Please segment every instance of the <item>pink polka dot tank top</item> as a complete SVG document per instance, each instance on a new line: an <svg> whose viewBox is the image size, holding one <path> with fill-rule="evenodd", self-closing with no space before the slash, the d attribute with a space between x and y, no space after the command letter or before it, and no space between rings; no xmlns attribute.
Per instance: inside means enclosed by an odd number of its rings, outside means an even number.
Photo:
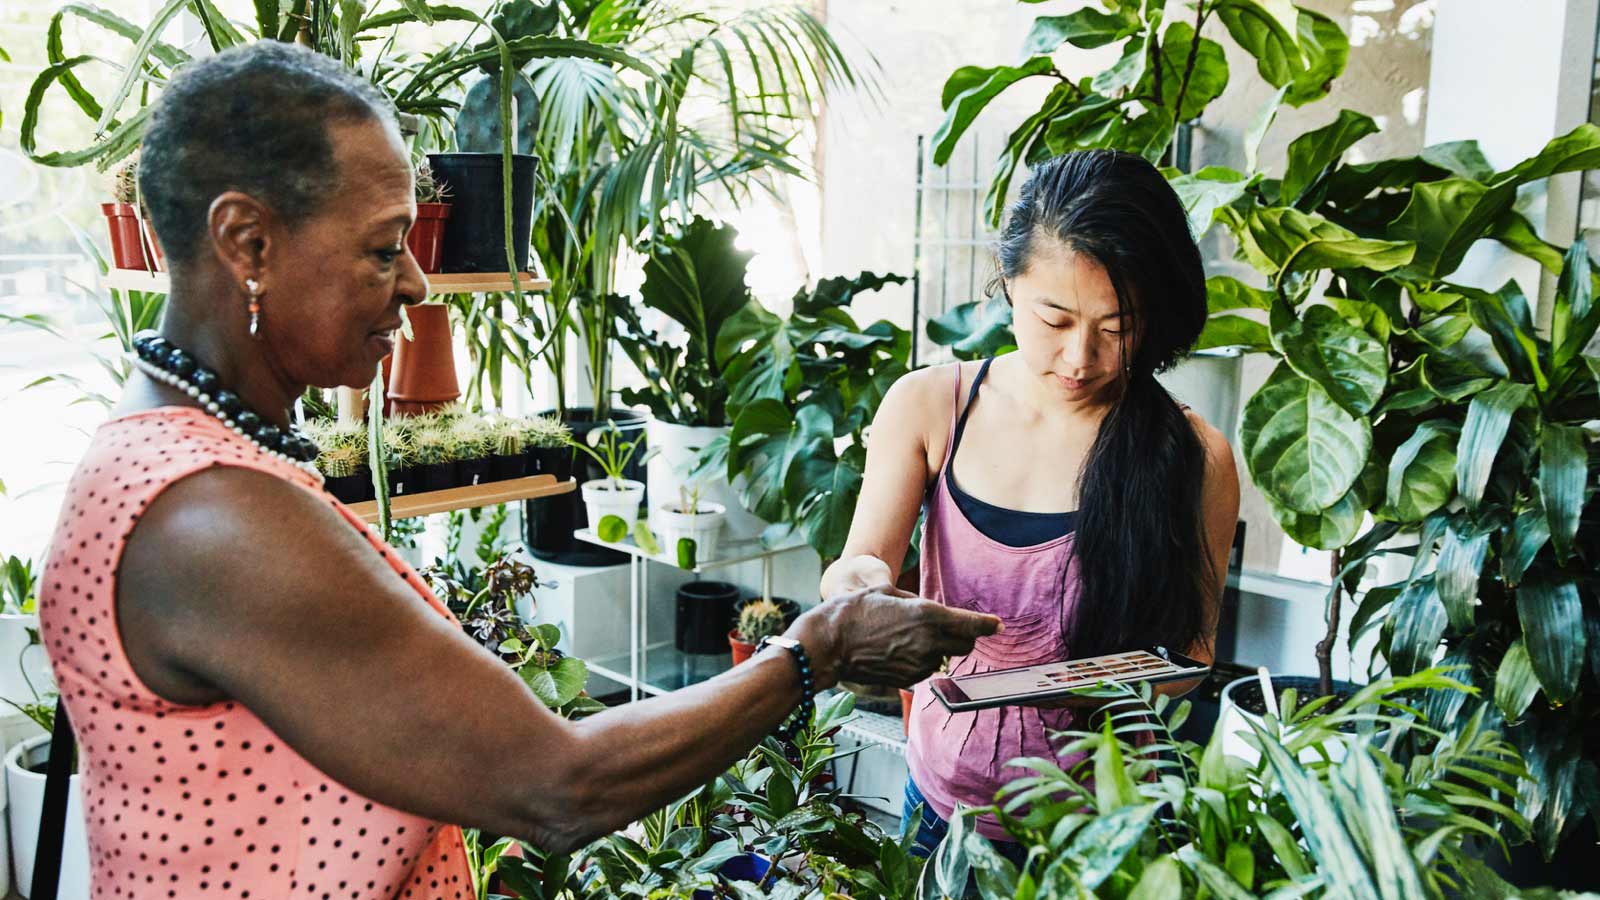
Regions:
<svg viewBox="0 0 1600 900"><path fill-rule="evenodd" d="M122 650L114 604L118 561L140 515L164 489L187 475L220 465L267 471L330 502L381 553L386 547L372 530L320 488L316 477L265 454L197 408L166 407L117 418L101 426L69 484L41 582L39 626L78 741L93 898L315 898L345 900L473 898L460 829L398 811L357 795L317 770L239 703L186 707L163 701L139 680ZM391 551L384 554L392 567L441 615L450 615L411 569Z"/></svg>

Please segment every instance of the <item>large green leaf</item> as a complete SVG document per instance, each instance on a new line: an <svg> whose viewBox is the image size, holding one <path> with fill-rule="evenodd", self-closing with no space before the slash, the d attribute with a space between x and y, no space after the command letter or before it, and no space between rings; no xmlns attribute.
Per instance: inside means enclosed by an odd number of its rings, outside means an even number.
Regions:
<svg viewBox="0 0 1600 900"><path fill-rule="evenodd" d="M1241 444L1248 468L1256 485L1281 505L1298 512L1318 513L1338 502L1352 486L1363 469L1372 442L1369 424L1346 413L1319 385L1297 375L1282 364L1246 405L1240 428Z"/></svg>
<svg viewBox="0 0 1600 900"><path fill-rule="evenodd" d="M1152 803L1132 805L1095 817L1075 834L1065 853L1077 860L1078 879L1086 888L1095 889L1117 869L1128 854L1145 837L1159 805Z"/></svg>
<svg viewBox="0 0 1600 900"><path fill-rule="evenodd" d="M1506 382L1479 393L1472 398L1457 448L1456 469L1457 488L1469 507L1476 507L1481 500L1495 461L1510 425L1513 414L1533 396L1530 385Z"/></svg>
<svg viewBox="0 0 1600 900"><path fill-rule="evenodd" d="M1542 509L1536 507L1524 511L1517 516L1510 529L1504 533L1500 554L1502 569L1502 578L1509 587L1516 588L1540 550L1550 541L1549 521Z"/></svg>
<svg viewBox="0 0 1600 900"><path fill-rule="evenodd" d="M1515 186L1491 188L1475 180L1453 177L1437 181L1416 184L1406 207L1387 229L1388 238L1414 243L1417 252L1405 271L1421 278L1441 278L1455 271L1473 243L1484 237L1489 225L1510 208L1515 196Z"/></svg>
<svg viewBox="0 0 1600 900"><path fill-rule="evenodd" d="M1389 614L1392 630L1385 656L1396 675L1410 675L1428 668L1431 664L1448 621L1447 613L1431 578L1424 578L1411 583L1395 598Z"/></svg>
<svg viewBox="0 0 1600 900"><path fill-rule="evenodd" d="M1575 242L1564 256L1553 308L1551 328L1551 343L1553 347L1553 373L1564 380L1568 375L1568 369L1600 328L1600 307L1593 303L1594 277L1586 243L1580 240Z"/></svg>
<svg viewBox="0 0 1600 900"><path fill-rule="evenodd" d="M1213 313L1239 309L1254 309L1267 310L1271 308L1273 296L1270 292L1254 288L1230 276L1218 275L1206 279L1208 312Z"/></svg>
<svg viewBox="0 0 1600 900"><path fill-rule="evenodd" d="M1330 550L1344 547L1357 536L1363 523L1366 506L1360 499L1359 482L1331 507L1316 513L1301 513L1279 505L1269 496L1265 497L1274 516L1288 537L1302 546L1322 550Z"/></svg>
<svg viewBox="0 0 1600 900"><path fill-rule="evenodd" d="M1167 854L1155 858L1144 870L1138 881L1127 896L1127 900L1168 900L1182 895L1183 885L1181 871L1175 858Z"/></svg>
<svg viewBox="0 0 1600 900"><path fill-rule="evenodd" d="M1332 883L1343 895L1365 898L1378 896L1357 846L1321 784L1306 772L1289 752L1258 725L1251 722L1265 756L1299 822L1311 856L1318 861L1318 869L1330 878Z"/></svg>
<svg viewBox="0 0 1600 900"><path fill-rule="evenodd" d="M1349 268L1388 271L1404 265L1411 260L1415 247L1409 243L1360 238L1352 232L1321 217L1286 207L1254 208L1244 217L1229 208L1220 213L1228 219L1240 241L1239 255L1257 269L1278 281L1291 272L1328 268Z"/></svg>
<svg viewBox="0 0 1600 900"><path fill-rule="evenodd" d="M1510 645L1501 661L1495 677L1494 690L1494 701L1501 713L1509 720L1514 722L1520 719L1540 689L1540 683L1532 665L1529 654L1523 640L1519 638Z"/></svg>
<svg viewBox="0 0 1600 900"><path fill-rule="evenodd" d="M1108 13L1089 6L1070 14L1057 16L1041 16L1036 18L1024 42L1023 54L1027 56L1049 55L1066 42L1083 49L1093 49L1127 37L1140 27L1140 19L1136 8L1120 8L1114 12Z"/></svg>
<svg viewBox="0 0 1600 900"><path fill-rule="evenodd" d="M1297 317L1284 303L1274 304L1272 319L1272 340L1290 366L1302 376L1315 382L1352 415L1361 416L1371 411L1381 397L1387 383L1388 355L1385 345L1368 333L1345 322L1333 308L1321 305L1306 306Z"/></svg>
<svg viewBox="0 0 1600 900"><path fill-rule="evenodd" d="M1349 110L1341 110L1337 119L1328 125L1305 133L1294 139L1289 145L1287 166L1280 188L1280 203L1293 206L1325 172L1331 169L1348 149L1361 139L1380 130L1375 121L1366 115Z"/></svg>
<svg viewBox="0 0 1600 900"><path fill-rule="evenodd" d="M1578 530L1580 517L1585 503L1586 485L1588 481L1588 460L1583 428L1546 422L1539 436L1539 490L1558 560L1564 564L1571 551Z"/></svg>
<svg viewBox="0 0 1600 900"><path fill-rule="evenodd" d="M999 66L986 69L978 67L961 67L946 81L941 103L947 114L932 137L933 155L936 165L946 164L960 139L976 117L995 97L1020 80L1052 71L1053 65L1049 57L1041 55L1031 58L1020 66Z"/></svg>
<svg viewBox="0 0 1600 900"><path fill-rule="evenodd" d="M1170 179L1169 183L1182 201L1189 218L1190 230L1197 239L1207 232L1215 219L1217 211L1232 204L1244 196L1248 189L1261 181L1260 172L1248 177L1234 170L1218 166L1209 166L1192 173L1186 173Z"/></svg>
<svg viewBox="0 0 1600 900"><path fill-rule="evenodd" d="M1293 106L1298 107L1325 97L1331 90L1332 82L1344 72L1348 60L1349 48L1348 38L1341 27L1329 17L1304 7L1296 7L1298 42L1305 61L1306 69L1294 78L1284 98Z"/></svg>
<svg viewBox="0 0 1600 900"><path fill-rule="evenodd" d="M1464 534L1455 524L1447 532L1442 543L1437 565L1436 587L1453 629L1466 630L1470 628L1478 596L1478 587L1489 544L1490 532L1486 531Z"/></svg>
<svg viewBox="0 0 1600 900"><path fill-rule="evenodd" d="M1293 18L1293 8L1284 3L1249 0L1222 0L1212 7L1235 41L1256 60L1259 73L1273 87L1283 87L1306 70L1303 56L1297 41L1297 25Z"/></svg>
<svg viewBox="0 0 1600 900"><path fill-rule="evenodd" d="M808 541L823 559L836 559L842 553L854 515L863 479L863 469L847 454L839 458L824 480L807 483L807 489L810 494L805 506L798 509L799 523Z"/></svg>
<svg viewBox="0 0 1600 900"><path fill-rule="evenodd" d="M1523 632L1522 638L1531 666L1546 694L1553 704L1564 704L1576 693L1585 658L1586 638L1583 607L1576 584L1572 580L1556 581L1530 579L1516 590L1518 616Z"/></svg>
<svg viewBox="0 0 1600 900"><path fill-rule="evenodd" d="M1156 9L1148 28L1141 33L1137 33L1124 44L1123 53L1112 66L1097 73L1091 80L1090 85L1094 92L1106 95L1113 95L1140 82L1144 76L1151 56L1150 44L1156 40L1162 12Z"/></svg>
<svg viewBox="0 0 1600 900"><path fill-rule="evenodd" d="M1003 217L1011 183L1016 171L1039 142L1047 124L1065 109L1072 110L1066 115L1073 115L1083 111L1087 105L1099 105L1103 108L1115 108L1119 101L1101 97L1079 98L1076 86L1063 82L1053 87L1038 109L1011 133L1005 147L995 160L985 201L985 216L991 228L998 228Z"/></svg>
<svg viewBox="0 0 1600 900"><path fill-rule="evenodd" d="M1519 185L1555 174L1600 168L1600 127L1592 123L1584 123L1567 134L1552 140L1535 156L1494 177L1490 183L1495 185Z"/></svg>
<svg viewBox="0 0 1600 900"><path fill-rule="evenodd" d="M1359 748L1346 755L1336 777L1330 783L1342 817L1353 835L1363 845L1370 861L1369 871L1379 895L1387 900L1420 900L1431 895L1424 889L1416 860L1401 828L1389 786L1372 757ZM1350 887L1360 890L1364 883Z"/></svg>
<svg viewBox="0 0 1600 900"><path fill-rule="evenodd" d="M691 359L699 358L715 372L714 356L722 326L752 300L745 281L748 264L754 253L737 249L737 229L698 216L676 233L659 238L645 262L640 297L645 304L664 313L683 326L689 334Z"/></svg>
<svg viewBox="0 0 1600 900"><path fill-rule="evenodd" d="M1251 351L1267 351L1271 349L1270 332L1265 324L1239 315L1223 314L1209 317L1196 344L1196 349L1208 349L1222 347L1241 347Z"/></svg>
<svg viewBox="0 0 1600 900"><path fill-rule="evenodd" d="M1488 334L1500 359L1517 380L1534 384L1542 394L1548 389L1548 380L1527 301L1515 281L1509 281L1496 293L1474 290L1468 291L1470 313L1475 324Z"/></svg>
<svg viewBox="0 0 1600 900"><path fill-rule="evenodd" d="M1203 36L1197 40L1193 27L1188 22L1178 21L1168 27L1161 39L1161 100L1179 122L1189 121L1199 116L1209 104L1223 93L1229 81L1229 72L1223 46Z"/></svg>
<svg viewBox="0 0 1600 900"><path fill-rule="evenodd" d="M1420 522L1450 499L1454 487L1455 447L1457 432L1454 424L1430 420L1421 426L1397 448L1389 463L1386 498L1391 509L1403 522Z"/></svg>
<svg viewBox="0 0 1600 900"><path fill-rule="evenodd" d="M990 301L974 301L959 305L928 321L926 327L926 336L936 344L950 347L957 359L974 359L991 357L1015 346L1015 338L1011 330L1012 310L1008 304Z"/></svg>
<svg viewBox="0 0 1600 900"><path fill-rule="evenodd" d="M1436 144L1425 148L1420 155L1423 161L1462 177L1480 181L1488 181L1495 172L1482 152L1480 145L1475 139Z"/></svg>

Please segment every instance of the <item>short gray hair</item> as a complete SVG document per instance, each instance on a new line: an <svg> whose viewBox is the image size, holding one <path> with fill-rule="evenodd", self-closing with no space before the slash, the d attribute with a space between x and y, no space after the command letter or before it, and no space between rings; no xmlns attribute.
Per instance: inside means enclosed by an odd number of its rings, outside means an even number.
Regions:
<svg viewBox="0 0 1600 900"><path fill-rule="evenodd" d="M291 226L316 213L339 179L327 130L331 122L394 121L393 105L380 90L330 58L301 46L265 39L188 65L176 74L154 106L142 145L138 184L165 256L176 263L191 262L202 245L210 203L221 193L236 189L259 199Z"/></svg>

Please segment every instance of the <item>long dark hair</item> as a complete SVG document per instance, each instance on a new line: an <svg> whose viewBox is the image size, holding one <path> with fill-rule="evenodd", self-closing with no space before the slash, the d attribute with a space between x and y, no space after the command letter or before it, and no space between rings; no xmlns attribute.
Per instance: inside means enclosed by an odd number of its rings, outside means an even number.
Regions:
<svg viewBox="0 0 1600 900"><path fill-rule="evenodd" d="M1124 317L1123 333L1138 336L1135 349L1124 346L1125 390L1105 416L1081 473L1079 515L1073 551L1081 578L1081 592L1073 613L1062 621L1068 648L1078 657L1158 645L1185 652L1208 634L1207 605L1217 584L1201 521L1205 450L1183 410L1153 376L1181 360L1195 344L1207 316L1205 275L1183 206L1165 178L1142 157L1108 150L1089 150L1059 156L1034 168L1010 213L998 247L1001 275L1008 281L1027 271L1043 240L1052 240L1099 263L1107 271Z"/></svg>

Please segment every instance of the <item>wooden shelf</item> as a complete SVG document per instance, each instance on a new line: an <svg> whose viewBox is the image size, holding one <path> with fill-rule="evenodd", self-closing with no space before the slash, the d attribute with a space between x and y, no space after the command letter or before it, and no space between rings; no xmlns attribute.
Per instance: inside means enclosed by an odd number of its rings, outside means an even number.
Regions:
<svg viewBox="0 0 1600 900"><path fill-rule="evenodd" d="M391 517L395 519L409 518L462 509L474 508L568 493L577 489L575 480L558 481L553 475L545 474L509 480L394 497L390 501ZM350 508L364 521L371 525L378 522L378 503L374 500L351 504Z"/></svg>
<svg viewBox="0 0 1600 900"><path fill-rule="evenodd" d="M506 273L444 273L428 275L431 294L507 292L512 289L511 279ZM112 269L100 277L102 286L109 289L134 290L163 293L169 290L169 278L166 272L153 273L139 270ZM552 283L541 271L518 273L521 290L533 292L548 290Z"/></svg>

